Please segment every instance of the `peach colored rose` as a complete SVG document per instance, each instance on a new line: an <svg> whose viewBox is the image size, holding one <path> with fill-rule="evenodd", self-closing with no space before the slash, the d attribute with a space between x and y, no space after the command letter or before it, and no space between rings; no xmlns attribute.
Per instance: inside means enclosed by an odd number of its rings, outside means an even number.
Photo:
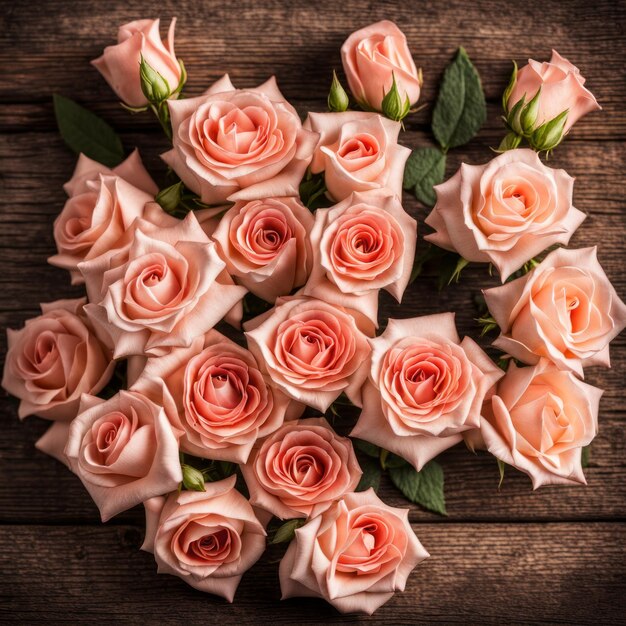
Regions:
<svg viewBox="0 0 626 626"><path fill-rule="evenodd" d="M164 407L167 417L177 432L181 434L180 446L183 451L201 457L226 460L241 463L246 461L257 438L269 435L282 425L290 401L282 393L270 386L261 373L257 362L251 353L228 339L213 329L207 335L196 337L188 348L174 348L168 355L149 359L144 370L131 388Z"/></svg>
<svg viewBox="0 0 626 626"><path fill-rule="evenodd" d="M486 394L503 374L475 342L466 336L461 342L456 330L453 313L444 313L403 320L390 319L384 334L370 341L372 348L371 374L363 390L363 410L351 435L378 445L399 455L415 466L418 471L430 460L446 449L461 441L463 432L479 426L481 407Z"/></svg>
<svg viewBox="0 0 626 626"><path fill-rule="evenodd" d="M287 423L257 446L245 465L241 469L250 493L250 501L253 506L260 507L282 519L302 517L315 517L330 507L333 501L354 490L359 482L362 472L355 456L351 441L347 438L338 436L324 418L309 418Z"/></svg>
<svg viewBox="0 0 626 626"><path fill-rule="evenodd" d="M129 244L78 265L85 278L90 302L84 309L103 334L108 335L115 348L115 358L134 354L161 355L174 346L189 346L194 338L212 328L246 294L243 287L222 284L217 280L225 267L215 248L200 226L194 214L190 212L185 219L169 227L161 227L144 220L136 220L129 234Z"/></svg>
<svg viewBox="0 0 626 626"><path fill-rule="evenodd" d="M2 386L7 392L21 400L18 412L20 419L32 414L46 419L70 421L77 415L81 393L97 393L102 390L112 375L114 364L110 353L94 334L91 325L82 312L86 299L73 300L61 300L41 305L42 315L26 321L24 328L20 330L7 329L8 346L2 382Z"/></svg>
<svg viewBox="0 0 626 626"><path fill-rule="evenodd" d="M429 556L415 535L408 521L408 509L399 509L385 505L371 489L364 492L347 494L325 512L295 531L296 535L280 564L279 572L282 598L299 597L321 597L343 613L357 612L371 614L392 597L395 591L403 591L408 577L417 564Z"/></svg>
<svg viewBox="0 0 626 626"><path fill-rule="evenodd" d="M561 369L570 370L582 376L584 366L595 365L609 366L609 342L626 327L626 305L621 301L597 260L596 247L573 250L559 249L552 252L533 270L524 276L507 284L483 291L489 310L500 327L501 333L494 345L523 362L535 364L542 356L552 361Z"/></svg>
<svg viewBox="0 0 626 626"><path fill-rule="evenodd" d="M490 404L486 405L480 427L487 449L500 460L530 475L534 489L544 484L557 484L586 483L581 464L581 449L590 443L597 433L599 401L603 391L577 379L572 373L559 370L549 361L542 359L536 366L519 368L512 361L506 375L500 382Z"/></svg>
<svg viewBox="0 0 626 626"><path fill-rule="evenodd" d="M311 233L311 241L314 253L313 271L302 293L338 305L348 307L361 312L377 325L378 292L382 287L400 301L410 278L415 255L417 224L404 210L398 197L375 192L353 194L330 209L318 209L315 214L315 224Z"/></svg>
<svg viewBox="0 0 626 626"><path fill-rule="evenodd" d="M123 163L111 170L81 154L73 176L66 186L69 198L54 224L54 236L58 253L48 259L50 264L69 270L73 284L79 284L84 281L77 267L79 262L95 257L115 247L135 218L142 216L145 204L152 201L158 189L141 163L139 154L136 149Z"/></svg>
<svg viewBox="0 0 626 626"><path fill-rule="evenodd" d="M397 143L401 124L374 113L348 111L343 113L310 113L303 126L320 134L320 138L314 153L310 168L313 174L324 172L328 195L337 202L349 196L352 192L384 189L401 197L404 167L411 150Z"/></svg>
<svg viewBox="0 0 626 626"><path fill-rule="evenodd" d="M297 198L283 197L236 203L221 219L212 236L217 244L218 253L225 262L227 271L241 284L258 296L273 303L278 296L287 295L296 287L302 286L306 282L311 266L311 246L309 238L314 219L309 211Z"/></svg>
<svg viewBox="0 0 626 626"><path fill-rule="evenodd" d="M173 149L161 156L178 174L188 188L200 195L203 202L213 204L227 200L234 201L286 196L298 196L300 182L310 161L318 135L303 128L298 114L279 91L274 77L256 88L245 90L235 89L227 74L200 97L169 101L173 132Z"/></svg>
<svg viewBox="0 0 626 626"><path fill-rule="evenodd" d="M264 528L246 499L234 487L236 478L234 475L224 480L205 484L205 492L184 491L170 494L167 499L154 498L145 503L146 511L146 536L142 549L153 553L158 567L158 572L177 576L196 589L221 596L231 603L242 576L260 557L265 549L266 535Z"/></svg>
<svg viewBox="0 0 626 626"><path fill-rule="evenodd" d="M573 207L572 200L574 179L563 170L555 170L544 165L534 151L527 149L515 149L501 154L485 165L475 166L463 163L455 175L447 181L436 187L437 203L425 222L437 231L424 238L445 249L455 251L469 261L489 262L496 266L503 282L515 271L532 258L554 244L566 244L585 218L585 214Z"/></svg>
<svg viewBox="0 0 626 626"><path fill-rule="evenodd" d="M149 104L141 89L140 70L140 61L142 56L149 65L165 79L171 92L178 87L181 77L181 67L174 52L174 33L176 18L173 18L169 27L167 41L163 42L159 33L160 20L143 19L124 24L118 30L117 45L107 46L100 57L91 62L105 79L120 99L129 106L139 107Z"/></svg>
<svg viewBox="0 0 626 626"><path fill-rule="evenodd" d="M354 317L345 309L315 299L300 297L278 299L275 309L244 324L249 348L277 387L290 397L324 412L341 393L345 392L355 404L360 404L359 390L367 374L367 365L370 349L365 335L358 327Z"/></svg>
<svg viewBox="0 0 626 626"><path fill-rule="evenodd" d="M342 62L351 92L358 102L372 109L381 110L383 97L392 88L392 72L395 79L399 93L403 101L407 96L411 104L415 104L419 99L421 82L418 71L413 60L404 34L394 22L384 20L365 27L351 34L341 47Z"/></svg>
<svg viewBox="0 0 626 626"><path fill-rule="evenodd" d="M579 69L553 50L550 61L541 63L529 58L528 64L518 71L516 84L507 101L507 106L510 111L515 104L525 96L525 102L529 102L541 87L541 94L539 100L539 109L535 127L554 118L566 110L569 111L564 129L565 133L582 117L592 111L601 109L592 93L584 87L585 80L581 75Z"/></svg>

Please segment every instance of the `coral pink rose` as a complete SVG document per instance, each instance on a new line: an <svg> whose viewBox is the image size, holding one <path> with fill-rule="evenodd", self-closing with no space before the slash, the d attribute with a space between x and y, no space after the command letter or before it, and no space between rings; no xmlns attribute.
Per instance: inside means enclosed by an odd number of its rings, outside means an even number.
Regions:
<svg viewBox="0 0 626 626"><path fill-rule="evenodd" d="M417 231L417 222L405 212L398 197L386 195L379 192L355 193L330 209L318 209L315 214L315 224L311 234L314 257L313 271L302 293L306 295L360 311L377 325L378 291L383 288L400 301L410 278L415 254Z"/></svg>
<svg viewBox="0 0 626 626"><path fill-rule="evenodd" d="M245 325L249 348L278 388L290 397L324 412L341 393L345 392L355 404L360 404L359 390L367 375L367 362L370 350L365 334L358 327L354 317L346 310L315 299L295 297L287 299L279 299L275 308Z"/></svg>
<svg viewBox="0 0 626 626"><path fill-rule="evenodd" d="M279 573L283 599L294 597L321 597L343 613L357 612L371 614L392 597L395 591L403 591L408 577L417 564L429 556L415 535L408 521L408 509L393 508L384 504L371 489L364 492L348 494L325 512L295 531L295 536L280 564Z"/></svg>
<svg viewBox="0 0 626 626"><path fill-rule="evenodd" d="M82 311L85 299L61 300L41 305L43 314L27 321L22 330L7 329L8 350L4 367L2 386L6 391L21 400L18 412L20 418L33 414L46 419L69 421L76 417L82 393L95 394L102 390L112 375L114 364L109 351L98 339Z"/></svg>
<svg viewBox="0 0 626 626"><path fill-rule="evenodd" d="M419 470L430 460L446 449L462 441L462 432L479 427L481 408L486 394L503 374L474 341L467 337L461 341L456 331L453 312L401 320L390 320L384 334L370 341L372 348L371 375L363 390L363 410L351 435L383 447L406 459Z"/></svg>
<svg viewBox="0 0 626 626"><path fill-rule="evenodd" d="M225 262L228 273L253 293L270 302L274 302L277 296L287 295L295 288L305 283L310 272L312 257L309 236L313 223L313 218L309 210L296 198L284 197L237 203L224 214L212 236L218 247L218 253Z"/></svg>
<svg viewBox="0 0 626 626"><path fill-rule="evenodd" d="M585 218L585 214L573 207L572 200L574 179L563 170L555 170L544 165L534 151L527 149L515 149L501 154L485 165L475 166L463 163L455 175L447 181L436 187L437 203L425 222L437 231L424 238L445 249L455 251L468 261L489 262L496 266L503 282L515 271L532 258L554 244L566 244Z"/></svg>
<svg viewBox="0 0 626 626"><path fill-rule="evenodd" d="M523 362L535 364L541 356L551 360L561 369L571 370L582 376L584 366L595 365L609 366L609 342L626 327L626 305L621 301L599 263L596 255L597 249L594 247L574 250L560 249L553 251L533 270L524 276L507 284L483 291L489 310L500 327L501 333L494 345Z"/></svg>
<svg viewBox="0 0 626 626"><path fill-rule="evenodd" d="M106 47L102 55L92 62L121 100L129 106L139 107L149 104L141 88L140 63L142 56L149 65L165 79L172 93L178 86L183 72L174 52L174 33L176 18L173 18L169 26L167 41L162 42L159 30L160 20L137 20L121 26L118 31L118 44Z"/></svg>
<svg viewBox="0 0 626 626"><path fill-rule="evenodd" d="M556 117L564 111L569 110L564 129L565 133L582 117L591 111L601 109L592 93L584 87L585 80L581 75L579 69L553 50L550 61L541 63L529 58L528 64L518 71L516 83L507 101L507 107L510 111L518 101L525 97L525 102L529 102L540 88L539 108L535 127Z"/></svg>
<svg viewBox="0 0 626 626"><path fill-rule="evenodd" d="M485 408L480 427L487 449L500 460L526 473L531 477L534 489L544 484L557 484L586 483L581 464L581 449L592 441L597 432L598 409L602 390L582 382L571 373L558 370L553 364L546 360L541 360L536 366L519 368L512 362L505 376L498 384L496 392Z"/></svg>
<svg viewBox="0 0 626 626"><path fill-rule="evenodd" d="M165 408L166 414L173 426L181 435L180 446L183 451L197 456L241 463L246 461L257 438L269 435L282 425L289 402L285 395L271 387L261 373L257 362L250 352L213 330L206 335L195 338L188 348L176 348L165 356L149 359L144 370L132 386L132 390L139 392Z"/></svg>
<svg viewBox="0 0 626 626"><path fill-rule="evenodd" d="M279 91L274 77L255 89L236 90L226 75L210 88L203 96L169 102L173 132L173 149L161 156L180 177L188 188L200 195L203 202L213 204L227 200L234 201L286 196L298 196L300 182L311 159L312 152L317 140L317 134L303 128L298 114Z"/></svg>
<svg viewBox="0 0 626 626"><path fill-rule="evenodd" d="M221 596L231 603L242 576L260 557L265 549L266 533L248 501L234 488L236 478L234 475L224 480L205 484L205 492L186 491L170 494L167 499L154 498L145 503L146 511L146 536L142 549L153 553L158 567L158 572L177 576L196 589Z"/></svg>
<svg viewBox="0 0 626 626"><path fill-rule="evenodd" d="M351 34L341 47L341 55L344 69L350 89L357 101L372 109L381 110L383 97L392 88L392 73L395 78L399 94L404 102L406 96L412 105L419 100L421 82L419 73L411 56L404 33L392 21L384 20L363 28Z"/></svg>
<svg viewBox="0 0 626 626"><path fill-rule="evenodd" d="M356 488L362 474L350 440L336 434L324 418L309 418L286 424L259 445L241 469L249 491L251 504L264 509L282 519L301 517L315 517L330 507L333 501Z"/></svg>
<svg viewBox="0 0 626 626"><path fill-rule="evenodd" d="M305 127L319 133L320 137L311 162L311 172L315 174L323 171L329 196L336 201L342 200L356 191L383 189L401 197L404 167L411 150L397 143L401 125L375 113L359 112L349 112L340 113L310 113L305 123Z"/></svg>
<svg viewBox="0 0 626 626"><path fill-rule="evenodd" d="M48 259L50 264L69 270L74 285L84 281L77 267L79 262L95 257L115 247L135 219L142 216L146 203L153 201L158 189L143 165L136 149L123 163L111 170L81 154L72 177L65 187L70 197L54 223L54 236L58 253Z"/></svg>

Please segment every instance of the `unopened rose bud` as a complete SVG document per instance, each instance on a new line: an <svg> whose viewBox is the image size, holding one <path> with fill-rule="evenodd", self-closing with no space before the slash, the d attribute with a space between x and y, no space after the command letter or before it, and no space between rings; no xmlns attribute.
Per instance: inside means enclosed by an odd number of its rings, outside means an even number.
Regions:
<svg viewBox="0 0 626 626"><path fill-rule="evenodd" d="M342 86L337 76L335 71L333 71L333 79L327 100L329 112L343 112L348 109L349 101L348 95Z"/></svg>
<svg viewBox="0 0 626 626"><path fill-rule="evenodd" d="M564 130L566 126L569 111L567 109L551 120L538 127L533 133L529 140L531 146L536 152L545 151L551 151L560 143L564 135Z"/></svg>
<svg viewBox="0 0 626 626"><path fill-rule="evenodd" d="M186 489L192 491L205 491L205 484L203 475L201 471L187 464L183 464L181 467L183 472L183 484Z"/></svg>
<svg viewBox="0 0 626 626"><path fill-rule="evenodd" d="M405 99L403 101L397 86L395 78L395 74L392 74L392 85L390 90L385 95L382 101L382 113L388 118L395 121L400 121L409 114L410 106L409 96L405 94Z"/></svg>
<svg viewBox="0 0 626 626"><path fill-rule="evenodd" d="M540 87L534 97L523 108L520 115L520 120L522 131L527 134L533 131L538 116L541 91L541 87Z"/></svg>
<svg viewBox="0 0 626 626"><path fill-rule="evenodd" d="M504 152L509 150L516 149L521 144L522 136L517 134L513 132L509 132L503 139L500 144L498 148L497 152Z"/></svg>
<svg viewBox="0 0 626 626"><path fill-rule="evenodd" d="M155 199L158 204L167 212L173 212L179 206L181 199L183 187L182 181L171 186L160 190Z"/></svg>
<svg viewBox="0 0 626 626"><path fill-rule="evenodd" d="M170 88L165 78L151 67L142 55L140 62L140 79L142 92L150 103L158 104L164 101L170 96L171 92Z"/></svg>

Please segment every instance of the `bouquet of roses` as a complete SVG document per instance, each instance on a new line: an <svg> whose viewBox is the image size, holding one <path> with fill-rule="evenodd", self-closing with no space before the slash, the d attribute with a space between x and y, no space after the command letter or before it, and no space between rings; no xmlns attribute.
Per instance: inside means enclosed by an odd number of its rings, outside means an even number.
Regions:
<svg viewBox="0 0 626 626"><path fill-rule="evenodd" d="M609 343L626 325L626 309L597 262L595 249L562 249L586 216L572 205L573 178L540 159L554 150L581 116L599 107L577 68L554 52L550 61L516 68L502 98L506 133L492 160L482 165L465 164L443 183L447 152L470 141L487 117L480 78L463 48L447 68L432 114L433 145L412 150L397 143L405 118L414 111L423 81L399 28L389 21L373 24L350 35L340 50L351 99L334 73L326 112L310 112L304 122L282 95L274 77L254 88L235 88L227 74L199 96L185 95L186 70L174 49L174 19L163 42L157 20L139 20L120 27L118 41L93 62L131 113L154 113L172 146L162 156L170 171L159 186L144 167L137 149L126 156L118 136L106 123L67 98L55 95L55 110L62 137L80 156L65 189L69 197L53 226L57 252L48 262L69 271L73 284L85 284L86 298L42 304L42 314L7 336L9 345L2 386L20 400L19 418L33 414L54 422L36 446L65 463L81 480L106 520L142 502L146 512L145 550L153 551L159 572L177 575L194 587L232 600L241 578L271 543L290 542L279 567L282 596L321 596L342 612L372 612L405 587L408 575L428 555L408 523L408 510L386 506L375 493L383 470L409 500L444 514L443 471L433 458L458 442L490 451L499 461L529 474L535 488L546 483L584 483L583 451L597 433L600 390L581 381L585 365L609 365ZM499 272L504 285L483 292L482 333L501 329L494 345L505 354L497 365L470 337L459 338L453 312L386 321L379 328L378 295L383 288L399 302L408 286L434 261L442 285L457 279L468 262L488 263ZM402 206L403 187L432 210L425 222L434 230L416 250L417 223ZM336 433L331 423L353 405L361 412L348 437Z"/></svg>

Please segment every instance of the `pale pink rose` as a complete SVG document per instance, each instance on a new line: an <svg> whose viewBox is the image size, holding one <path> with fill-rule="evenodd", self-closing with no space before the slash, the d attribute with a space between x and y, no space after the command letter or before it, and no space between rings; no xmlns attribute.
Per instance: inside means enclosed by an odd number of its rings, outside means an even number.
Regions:
<svg viewBox="0 0 626 626"><path fill-rule="evenodd" d="M7 392L21 400L18 412L20 419L32 414L46 419L69 421L76 417L82 393L96 394L105 387L112 374L114 366L110 352L98 339L83 312L83 306L87 300L82 298L74 300L61 300L41 305L43 314L27 321L22 330L7 329L8 346L2 382L2 386Z"/></svg>
<svg viewBox="0 0 626 626"><path fill-rule="evenodd" d="M343 391L356 404L360 404L359 390L367 375L368 361L370 350L366 336L348 310L314 299L299 296L291 298L279 299L275 308L244 325L249 348L277 387L293 399L325 412Z"/></svg>
<svg viewBox="0 0 626 626"><path fill-rule="evenodd" d="M581 464L581 449L590 443L597 433L599 401L603 391L577 379L572 373L559 370L549 361L542 359L536 366L519 368L512 361L504 378L499 382L491 403L485 406L480 428L488 451L502 461L530 475L534 489L545 484L557 484L586 483Z"/></svg>
<svg viewBox="0 0 626 626"><path fill-rule="evenodd" d="M429 556L415 535L408 521L408 509L394 508L384 504L371 488L364 492L347 494L330 508L295 531L295 536L280 564L279 572L282 598L299 597L321 597L343 613L357 612L371 614L392 597L395 591L403 591L408 577L417 564Z"/></svg>
<svg viewBox="0 0 626 626"><path fill-rule="evenodd" d="M135 219L142 216L146 203L153 201L158 189L141 162L138 151L136 149L123 163L111 170L81 154L72 178L66 185L69 198L54 224L54 236L58 253L48 259L50 264L69 270L73 284L79 284L84 281L77 267L79 262L95 257L115 247Z"/></svg>
<svg viewBox="0 0 626 626"><path fill-rule="evenodd" d="M315 517L330 507L333 502L355 489L359 482L362 472L355 456L351 441L347 438L338 436L324 418L308 418L294 422L287 423L257 446L245 465L241 469L249 491L251 505L265 509L281 519L304 517Z"/></svg>
<svg viewBox="0 0 626 626"><path fill-rule="evenodd" d="M609 342L626 327L626 306L618 296L599 263L596 255L597 247L579 249L558 249L552 252L533 270L524 276L507 284L483 291L488 308L502 331L494 345L522 362L535 364L542 356L552 361L561 369L570 370L582 377L584 366L599 365L610 366Z"/></svg>
<svg viewBox="0 0 626 626"><path fill-rule="evenodd" d="M524 96L527 104L536 94L541 87L541 94L539 98L539 109L535 127L554 118L566 110L569 110L564 129L565 134L582 117L592 111L601 109L592 93L584 87L585 80L580 73L579 69L553 50L550 61L541 63L529 58L528 64L519 70L516 83L507 101L507 106L509 110Z"/></svg>
<svg viewBox="0 0 626 626"><path fill-rule="evenodd" d="M320 134L311 163L311 172L315 174L323 171L329 196L336 201L342 200L356 191L383 189L401 197L404 167L411 150L398 144L398 136L401 126L399 122L394 122L375 113L349 111L342 113L310 113L303 126Z"/></svg>
<svg viewBox="0 0 626 626"><path fill-rule="evenodd" d="M341 54L343 66L351 92L358 102L376 110L381 110L383 97L392 88L392 72L395 79L400 96L403 102L407 96L411 104L415 104L419 99L421 82L419 74L407 45L406 37L396 24L388 20L384 20L363 28L351 34L341 47Z"/></svg>
<svg viewBox="0 0 626 626"><path fill-rule="evenodd" d="M144 370L131 387L165 408L166 415L174 428L181 435L180 444L181 450L200 457L225 460L241 463L246 461L257 438L269 435L283 424L289 404L288 398L272 387L261 373L257 362L250 352L213 330L204 336L196 337L188 348L173 348L168 355L149 359Z"/></svg>
<svg viewBox="0 0 626 626"><path fill-rule="evenodd" d="M188 188L198 194L205 203L216 204L227 200L234 201L298 195L300 182L310 161L318 135L303 128L298 114L279 91L274 76L258 87L245 90L235 89L227 74L200 97L169 101L173 133L173 149L161 156L167 163L178 174Z"/></svg>
<svg viewBox="0 0 626 626"><path fill-rule="evenodd" d="M90 302L84 309L103 334L110 336L116 358L135 354L160 355L175 346L189 346L195 337L206 332L225 316L247 291L243 287L223 284L218 279L226 266L191 211L184 219L170 226L162 227L145 219L137 219L127 234L128 244L78 265L84 275Z"/></svg>
<svg viewBox="0 0 626 626"><path fill-rule="evenodd" d="M205 492L184 491L170 494L167 499L154 498L145 503L146 511L146 536L142 549L153 553L158 567L158 572L177 576L196 589L221 596L231 603L242 576L260 557L265 550L266 534L263 525L255 515L251 505L234 487L236 479L234 475L224 480L205 484Z"/></svg>
<svg viewBox="0 0 626 626"><path fill-rule="evenodd" d="M376 192L354 193L338 204L328 209L318 209L315 214L315 224L311 233L314 258L313 271L302 293L331 303L360 311L377 325L378 291L385 288L399 303L410 278L416 249L417 223L404 210L398 197Z"/></svg>
<svg viewBox="0 0 626 626"><path fill-rule="evenodd" d="M167 40L162 42L159 30L160 20L143 19L134 21L121 26L118 31L117 44L106 47L102 55L92 62L121 100L129 106L140 107L149 103L141 89L140 62L142 56L149 65L165 79L172 93L178 86L183 72L174 52L174 33L176 18L173 18L169 27Z"/></svg>
<svg viewBox="0 0 626 626"><path fill-rule="evenodd" d="M311 245L309 239L314 220L309 210L295 197L271 198L246 202L238 202L224 214L212 235L217 244L218 253L225 262L228 273L253 293L269 302L274 302L278 296L287 295L296 287L302 286L306 282L312 263Z"/></svg>
<svg viewBox="0 0 626 626"><path fill-rule="evenodd" d="M482 405L485 396L503 374L475 342L467 336L461 341L456 330L453 313L444 313L403 320L390 319L384 334L370 341L372 348L371 373L362 393L363 410L351 435L380 446L406 459L419 470L430 460L446 449L461 441L464 432L479 426Z"/></svg>
<svg viewBox="0 0 626 626"><path fill-rule="evenodd" d="M492 263L498 270L503 283L515 270L553 244L566 244L585 218L585 214L573 207L572 200L574 179L563 170L555 170L544 165L536 152L528 149L517 149L505 152L484 165L475 166L463 163L455 175L447 181L435 187L437 195L437 203L425 222L437 231L424 237L427 240L447 250L455 251L468 261Z"/></svg>

